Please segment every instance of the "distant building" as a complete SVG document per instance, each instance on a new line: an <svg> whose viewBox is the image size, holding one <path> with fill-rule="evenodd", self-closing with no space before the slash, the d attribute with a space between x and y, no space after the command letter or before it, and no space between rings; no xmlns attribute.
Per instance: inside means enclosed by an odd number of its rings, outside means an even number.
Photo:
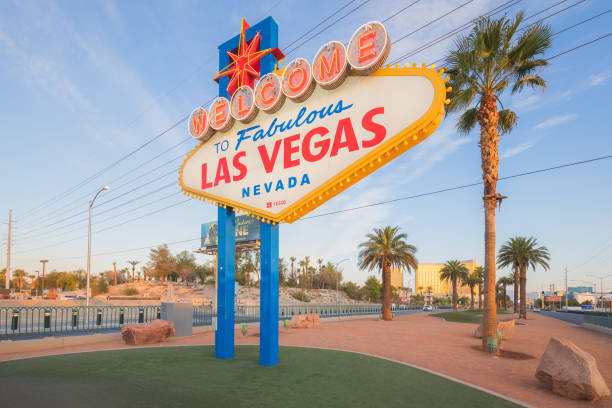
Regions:
<svg viewBox="0 0 612 408"><path fill-rule="evenodd" d="M593 293L593 287L589 286L589 287L584 286L581 286L577 287L568 287L568 293L572 294L573 293Z"/></svg>
<svg viewBox="0 0 612 408"><path fill-rule="evenodd" d="M403 270L400 268L392 268L391 271L391 278L390 285L394 287L399 289L404 287L403 282Z"/></svg>
<svg viewBox="0 0 612 408"><path fill-rule="evenodd" d="M452 282L449 280L440 280L440 270L444 267L444 263L419 263L415 275L415 288L417 293L426 292L431 288L432 296L436 297L447 296L452 296ZM470 289L468 285L463 285L458 280L457 285L458 297L470 297ZM466 260L460 262L467 267L471 274L478 265L476 260ZM475 301L478 302L478 287L474 287L474 291Z"/></svg>

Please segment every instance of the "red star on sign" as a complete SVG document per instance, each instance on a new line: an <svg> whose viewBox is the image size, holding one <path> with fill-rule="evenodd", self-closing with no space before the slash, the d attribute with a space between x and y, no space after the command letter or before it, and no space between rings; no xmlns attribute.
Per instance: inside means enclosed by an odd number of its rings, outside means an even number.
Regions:
<svg viewBox="0 0 612 408"><path fill-rule="evenodd" d="M230 76L227 92L231 95L235 92L237 88L243 85L247 85L253 88L256 79L260 78L260 59L266 55L271 53L277 60L281 60L285 57L278 47L272 49L258 50L261 38L259 31L250 42L246 42L246 32L250 27L244 18L242 19L239 43L237 54L227 51L228 55L232 61L231 63L214 76L214 80L218 82L221 77Z"/></svg>

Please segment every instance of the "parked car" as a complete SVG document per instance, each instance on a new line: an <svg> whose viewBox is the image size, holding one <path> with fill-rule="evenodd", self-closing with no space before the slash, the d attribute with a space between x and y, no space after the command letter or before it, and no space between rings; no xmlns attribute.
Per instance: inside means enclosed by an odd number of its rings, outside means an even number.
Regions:
<svg viewBox="0 0 612 408"><path fill-rule="evenodd" d="M422 310L425 311L433 311L433 306L431 305L424 305Z"/></svg>
<svg viewBox="0 0 612 408"><path fill-rule="evenodd" d="M533 312L540 312L540 309L538 308L533 308Z"/></svg>

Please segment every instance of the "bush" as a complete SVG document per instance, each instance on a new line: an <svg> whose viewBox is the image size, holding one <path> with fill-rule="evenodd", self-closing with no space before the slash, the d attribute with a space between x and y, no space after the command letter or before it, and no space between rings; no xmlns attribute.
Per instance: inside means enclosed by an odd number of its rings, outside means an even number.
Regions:
<svg viewBox="0 0 612 408"><path fill-rule="evenodd" d="M248 333L248 324L243 324L241 329L243 336L246 336Z"/></svg>
<svg viewBox="0 0 612 408"><path fill-rule="evenodd" d="M139 295L139 291L136 288L132 287L128 287L123 290L123 294L127 296Z"/></svg>
<svg viewBox="0 0 612 408"><path fill-rule="evenodd" d="M109 289L106 279L102 277L101 277L97 279L97 286L96 284L97 292L100 293L108 293Z"/></svg>
<svg viewBox="0 0 612 408"><path fill-rule="evenodd" d="M363 292L361 288L353 282L350 282L350 281L343 285L342 289L347 295L350 299L355 300L361 300L363 296Z"/></svg>
<svg viewBox="0 0 612 408"><path fill-rule="evenodd" d="M309 302L312 300L311 299L307 294L307 293L302 290L300 290L293 293L292 296L294 298L297 300L304 302Z"/></svg>

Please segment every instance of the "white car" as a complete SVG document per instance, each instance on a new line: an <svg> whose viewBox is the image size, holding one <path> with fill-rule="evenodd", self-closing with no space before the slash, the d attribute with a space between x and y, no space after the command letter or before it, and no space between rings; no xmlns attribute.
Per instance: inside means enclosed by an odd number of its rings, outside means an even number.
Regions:
<svg viewBox="0 0 612 408"><path fill-rule="evenodd" d="M424 305L422 311L433 311L433 306L431 305Z"/></svg>

